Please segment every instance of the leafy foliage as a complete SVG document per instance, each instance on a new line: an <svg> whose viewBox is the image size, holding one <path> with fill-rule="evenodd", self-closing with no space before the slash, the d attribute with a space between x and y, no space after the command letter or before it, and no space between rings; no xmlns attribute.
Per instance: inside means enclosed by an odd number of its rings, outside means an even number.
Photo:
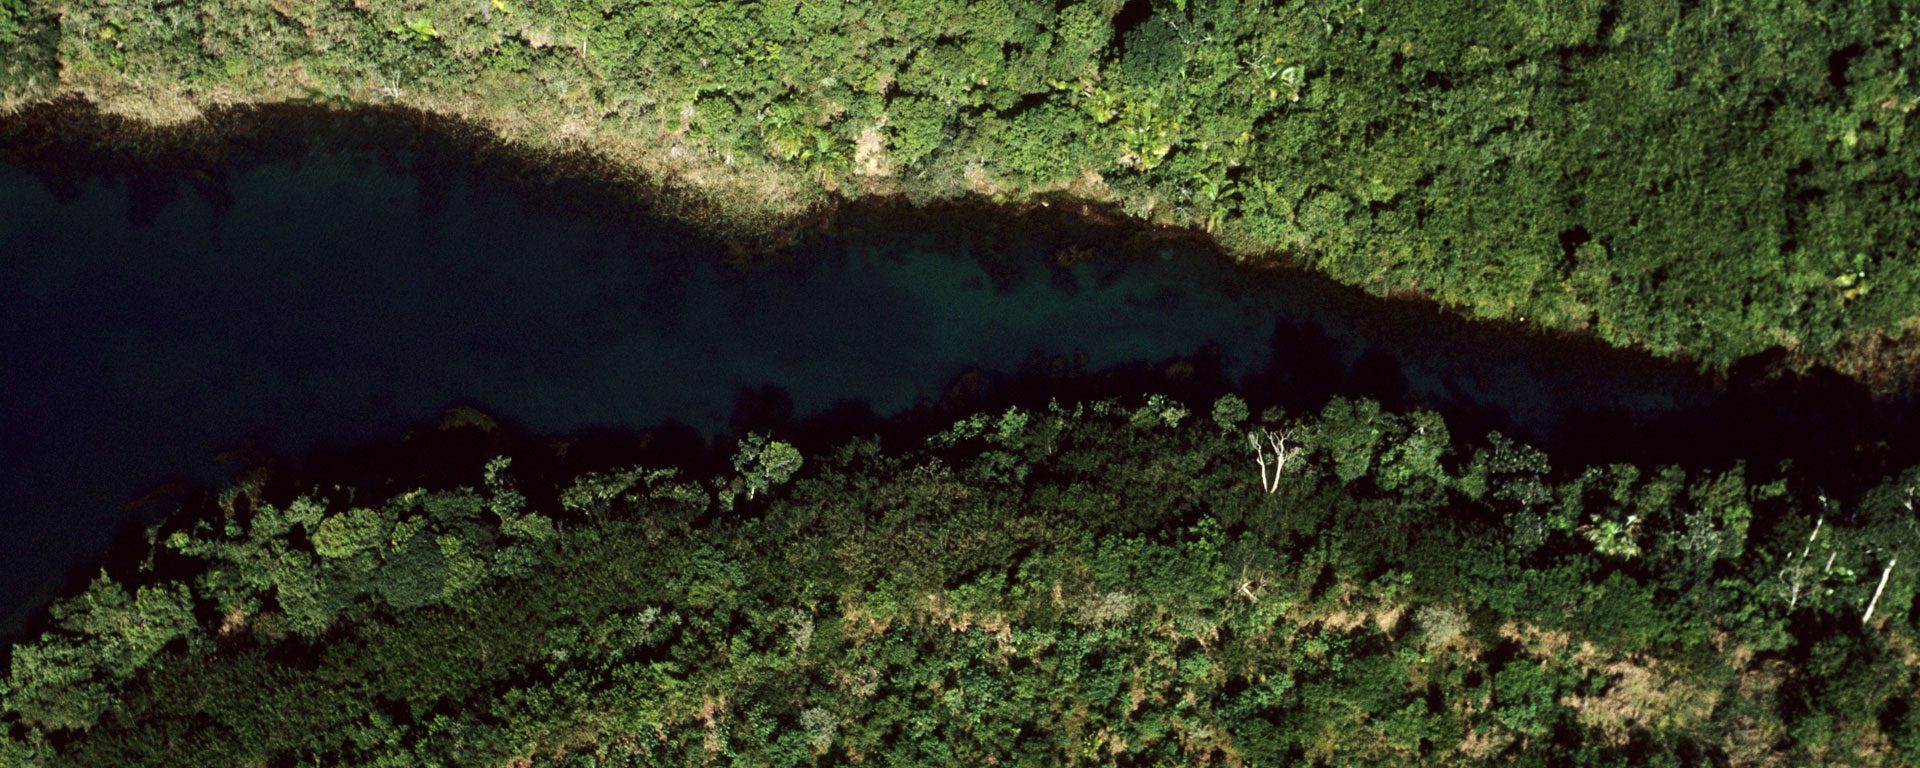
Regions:
<svg viewBox="0 0 1920 768"><path fill-rule="evenodd" d="M1913 762L1913 569L1892 571L1871 622L1859 618L1889 562L1920 560L1912 505L1920 470L1846 502L1797 492L1791 478L1625 466L1555 470L1539 452L1496 438L1477 445L1452 441L1439 418L1344 400L1297 424L1248 415L1239 398L1222 398L1206 420L1166 397L971 416L915 448L886 451L869 439L812 455L760 435L744 441L736 472L696 481L646 467L532 481L502 457L477 469L472 487L354 500L320 490L227 519L177 523L148 568L101 580L56 607L50 633L14 647L0 695L0 758L18 765L421 764L1055 764L1652 764L1788 762L1887 765ZM1247 429L1309 434L1271 489L1252 465ZM1630 559L1589 535L1601 521L1632 518Z"/></svg>
<svg viewBox="0 0 1920 768"><path fill-rule="evenodd" d="M58 60L33 65L89 95L180 93L214 100L312 98L341 103L409 103L558 132L656 148L679 168L704 164L772 175L787 189L1022 196L1061 188L1113 201L1134 215L1217 231L1242 250L1280 253L1374 292L1419 291L1482 315L1514 318L1722 364L1773 346L1829 355L1875 331L1910 333L1920 301L1920 273L1911 260L1920 213L1920 157L1907 143L1920 100L1911 59L1919 19L1907 4L1846 2L1685 4L1593 0L1521 3L1335 0L1270 6L1238 0L1135 0L1059 2L924 0L880 5L793 0L741 4L556 0L292 3L0 0L0 45L47 20ZM866 187L854 175L893 174L896 183ZM21 46L18 58L40 62L42 46Z"/></svg>

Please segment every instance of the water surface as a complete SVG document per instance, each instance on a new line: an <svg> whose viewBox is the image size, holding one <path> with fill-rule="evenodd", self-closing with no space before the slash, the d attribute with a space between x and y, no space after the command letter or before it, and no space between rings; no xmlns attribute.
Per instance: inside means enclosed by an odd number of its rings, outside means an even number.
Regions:
<svg viewBox="0 0 1920 768"><path fill-rule="evenodd" d="M1271 402L1306 405L1336 392L1436 408L1465 431L1499 428L1546 444L1663 458L1700 429L1741 428L1751 437L1707 457L1740 458L1791 442L1778 436L1833 413L1800 414L1765 397L1731 394L1687 368L1574 342L1473 325L1425 306L1371 299L1306 273L1253 274L1194 247L1137 248L1065 267L1049 259L1044 237L986 248L962 222L867 226L805 246L773 267L730 268L719 247L662 221L529 208L506 187L464 174L414 174L354 150L316 148L293 158L229 169L214 196L181 187L157 203L108 178L51 189L25 171L0 164L0 497L9 501L0 515L0 628L12 628L59 585L63 575L98 558L128 502L172 476L214 478L217 452L242 445L295 457L316 446L390 437L456 403L474 403L541 434L678 422L710 436L729 431L743 394L777 386L798 418L853 401L883 417L939 396L964 371L1012 372L1036 360L1069 360L1082 371L1206 354L1222 375ZM1828 407L1878 418L1848 389Z"/></svg>

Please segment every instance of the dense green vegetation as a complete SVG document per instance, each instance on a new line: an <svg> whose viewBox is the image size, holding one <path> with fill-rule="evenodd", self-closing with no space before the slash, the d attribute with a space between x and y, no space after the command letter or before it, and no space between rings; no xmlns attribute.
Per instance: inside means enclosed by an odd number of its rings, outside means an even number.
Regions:
<svg viewBox="0 0 1920 768"><path fill-rule="evenodd" d="M672 175L768 198L816 200L822 191L1025 197L1054 189L1113 202L1135 216L1215 230L1246 253L1279 253L1376 292L1420 291L1484 315L1593 331L1609 341L1721 363L1777 345L1864 371L1873 331L1914 331L1920 276L1911 256L1920 229L1920 156L1904 143L1920 98L1913 47L1920 20L1910 3L1843 0L1725 2L1313 0L1267 4L1219 0L772 2L739 3L542 0L421 0L345 3L0 0L0 46L18 36L16 75L0 80L6 104L77 93L126 111L179 120L181 105L305 99L338 104L399 103L476 118L517 138L584 144ZM747 190L711 181L731 173Z"/></svg>
<svg viewBox="0 0 1920 768"><path fill-rule="evenodd" d="M229 494L227 510L158 530L147 562L56 606L50 633L15 647L0 695L0 765L504 765L817 764L1442 765L1909 765L1920 759L1915 660L1916 470L1856 498L1828 499L1781 468L1551 467L1543 454L1497 437L1462 443L1432 413L1389 414L1370 402L1337 400L1309 419L1255 413L1230 395L1200 414L1166 398L981 414L908 448L861 440L807 455L765 437L746 440L731 470L709 477L645 467L543 481L525 454L471 468L471 486L370 498L330 485L280 500Z"/></svg>
<svg viewBox="0 0 1920 768"><path fill-rule="evenodd" d="M48 633L10 648L0 692L0 765L232 765L1081 764L1920 765L1917 469L1858 496L1831 498L1786 467L1562 467L1500 436L1456 442L1438 417L1341 399L1307 419L1255 413L1231 396L1197 414L1166 398L979 415L912 447L858 441L813 452L755 435L717 475L644 467L556 478L507 455L471 470L470 485L372 497L325 483L288 496L239 490L223 510L157 528L150 553L52 608ZM585 146L626 167L790 211L835 195L1098 199L1144 219L1206 229L1245 254L1279 254L1377 292L1418 291L1469 309L1723 364L1777 345L1871 374L1879 341L1920 331L1920 156L1903 144L1920 99L1914 48L1920 14L1903 2L1531 2L1132 0L704 3L540 0L0 2L0 113L72 95L153 120L180 120L207 106L281 101L411 106L470 119L537 147Z"/></svg>

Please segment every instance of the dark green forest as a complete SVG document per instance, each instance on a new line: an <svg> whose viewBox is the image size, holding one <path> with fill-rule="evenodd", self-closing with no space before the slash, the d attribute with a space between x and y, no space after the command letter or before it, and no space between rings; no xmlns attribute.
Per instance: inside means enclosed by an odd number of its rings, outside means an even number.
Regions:
<svg viewBox="0 0 1920 768"><path fill-rule="evenodd" d="M1845 498L1830 497L1788 467L1567 467L1498 434L1463 440L1431 412L1391 413L1368 401L1340 400L1299 419L1227 396L1204 408L1160 397L980 413L914 443L856 440L809 450L756 434L711 473L659 466L556 473L550 445L463 464L456 485L372 493L350 484L243 482L201 511L153 529L145 552L53 608L47 634L16 646L0 695L0 764L32 766L813 765L1913 765L1920 757L1915 636L1917 470Z"/></svg>
<svg viewBox="0 0 1920 768"><path fill-rule="evenodd" d="M814 443L793 435L747 435L720 461L584 467L531 440L476 458L454 450L452 482L257 474L165 521L39 618L36 634L0 651L0 766L1327 765L1920 766L1920 467L1841 490L1794 466L1568 466L1502 435L1453 435L1438 415L1339 398L1314 414L1262 411L1231 395L1203 404L1158 396L984 412L932 434ZM1350 285L1727 369L1744 358L1829 365L1880 390L1920 380L1920 154L1904 144L1920 103L1920 8L1906 0L1057 0L702 1L698 0L0 0L0 120L80 102L155 126L222 128L206 115L265 104L400 108L474 126L538 159L584 152L606 170L713 201L701 225L779 230L859 198L1056 205L1207 233L1246 263L1304 265Z"/></svg>
<svg viewBox="0 0 1920 768"><path fill-rule="evenodd" d="M199 108L246 103L397 104L475 120L529 146L583 147L692 186L788 209L873 194L1022 201L1062 197L1102 202L1146 220L1213 231L1248 260L1298 262L1380 294L1427 295L1479 316L1506 318L1719 365L1775 347L1861 375L1911 379L1897 341L1919 328L1920 156L1904 144L1920 95L1913 49L1920 11L1900 0L1736 0L1704 3L1633 0L1305 0L1269 3L1214 0L619 2L612 0L473 0L204 2L0 0L0 111L71 97L160 122L192 121Z"/></svg>

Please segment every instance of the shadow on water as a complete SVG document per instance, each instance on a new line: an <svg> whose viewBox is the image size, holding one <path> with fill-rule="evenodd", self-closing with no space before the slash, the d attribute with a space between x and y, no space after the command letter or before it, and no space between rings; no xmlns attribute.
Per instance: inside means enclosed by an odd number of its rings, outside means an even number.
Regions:
<svg viewBox="0 0 1920 768"><path fill-rule="evenodd" d="M728 434L770 430L819 448L855 436L907 441L971 411L1155 391L1204 404L1227 390L1302 414L1339 395L1439 411L1462 438L1497 430L1544 447L1560 466L1617 461L1711 467L1791 459L1838 494L1920 459L1920 412L1910 400L1875 401L1864 386L1828 372L1790 376L1774 359L1747 360L1722 377L1580 337L1534 334L1514 325L1471 321L1425 302L1376 298L1305 271L1237 268L1194 234L1147 227L1069 200L1015 209L968 203L861 202L823 215L772 255L751 259L647 206L673 194L644 182L600 183L591 158L524 158L467 128L407 112L338 113L299 107L226 116L221 135L137 133L72 108L0 126L0 463L9 537L0 541L0 630L11 629L62 586L79 587L118 527L121 548L139 549L144 524L177 504L200 505L239 470L281 457L307 457L289 466L374 491L470 481L483 458L543 436L566 435L556 473L644 460L703 469L723 465ZM459 402L494 418L392 438ZM160 486L137 510L124 504Z"/></svg>

